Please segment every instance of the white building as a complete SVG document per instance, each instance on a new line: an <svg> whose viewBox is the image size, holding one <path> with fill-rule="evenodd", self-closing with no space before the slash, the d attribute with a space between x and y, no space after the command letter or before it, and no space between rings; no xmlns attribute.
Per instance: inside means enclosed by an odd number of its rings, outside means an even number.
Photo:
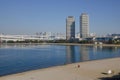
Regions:
<svg viewBox="0 0 120 80"><path fill-rule="evenodd" d="M81 38L85 38L89 37L89 17L86 13L82 13L80 17L80 36Z"/></svg>

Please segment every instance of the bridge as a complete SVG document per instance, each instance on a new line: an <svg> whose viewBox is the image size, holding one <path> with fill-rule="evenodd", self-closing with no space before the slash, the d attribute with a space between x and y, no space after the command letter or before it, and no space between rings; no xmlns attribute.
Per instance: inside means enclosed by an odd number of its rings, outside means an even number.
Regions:
<svg viewBox="0 0 120 80"><path fill-rule="evenodd" d="M32 40L43 40L47 37L42 36L40 37L36 35L5 35L1 34L0 37L0 42L3 41L19 41Z"/></svg>

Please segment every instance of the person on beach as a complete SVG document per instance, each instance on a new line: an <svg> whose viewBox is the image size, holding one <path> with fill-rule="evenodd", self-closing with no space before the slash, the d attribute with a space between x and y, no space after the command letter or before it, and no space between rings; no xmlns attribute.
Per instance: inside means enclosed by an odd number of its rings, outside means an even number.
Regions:
<svg viewBox="0 0 120 80"><path fill-rule="evenodd" d="M77 67L80 68L80 67L79 63Z"/></svg>

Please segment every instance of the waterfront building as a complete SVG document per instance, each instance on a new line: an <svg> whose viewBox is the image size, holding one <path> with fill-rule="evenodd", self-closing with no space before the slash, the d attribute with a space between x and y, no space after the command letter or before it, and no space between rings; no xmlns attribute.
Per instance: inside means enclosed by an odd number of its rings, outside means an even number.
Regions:
<svg viewBox="0 0 120 80"><path fill-rule="evenodd" d="M89 37L89 18L88 14L84 13L82 13L80 17L80 36L81 38L85 38Z"/></svg>
<svg viewBox="0 0 120 80"><path fill-rule="evenodd" d="M65 40L66 38L66 37L64 33L59 33L45 32L39 32L41 33L37 33L34 35L10 35L0 34L0 44L2 42L15 41L13 42L20 41L33 40L33 41L38 40L38 41L43 40L43 41L46 40L62 40L60 39Z"/></svg>
<svg viewBox="0 0 120 80"><path fill-rule="evenodd" d="M75 34L75 38L78 39L80 39L80 33L79 32Z"/></svg>
<svg viewBox="0 0 120 80"><path fill-rule="evenodd" d="M111 37L118 38L120 38L120 34L111 34Z"/></svg>
<svg viewBox="0 0 120 80"><path fill-rule="evenodd" d="M74 40L75 38L75 20L73 16L68 16L66 20L66 40Z"/></svg>

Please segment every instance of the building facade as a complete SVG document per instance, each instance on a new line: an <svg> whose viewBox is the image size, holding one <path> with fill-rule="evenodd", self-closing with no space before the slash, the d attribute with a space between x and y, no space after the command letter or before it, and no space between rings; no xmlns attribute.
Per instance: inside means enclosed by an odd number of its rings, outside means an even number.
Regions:
<svg viewBox="0 0 120 80"><path fill-rule="evenodd" d="M82 13L80 17L80 36L81 38L85 38L89 37L89 18L88 14L84 13Z"/></svg>
<svg viewBox="0 0 120 80"><path fill-rule="evenodd" d="M74 40L75 38L75 20L73 16L68 16L66 20L66 40Z"/></svg>

